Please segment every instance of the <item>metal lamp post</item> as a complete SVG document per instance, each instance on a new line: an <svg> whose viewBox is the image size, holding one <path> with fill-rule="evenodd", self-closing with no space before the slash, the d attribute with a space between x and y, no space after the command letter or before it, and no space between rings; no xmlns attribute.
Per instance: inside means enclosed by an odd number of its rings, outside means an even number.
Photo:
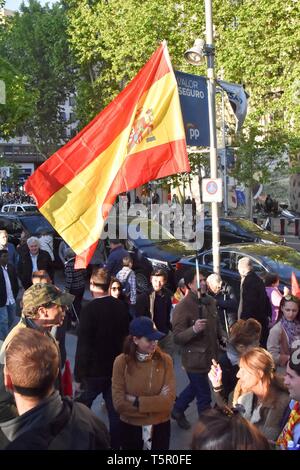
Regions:
<svg viewBox="0 0 300 470"><path fill-rule="evenodd" d="M215 97L216 91L214 69L214 58L215 52L213 42L212 2L212 0L205 0L206 39L206 43L200 39L196 40L193 47L185 53L185 57L188 62L194 65L200 65L203 58L205 55L207 58L207 76L208 98L209 118L210 140L210 174L211 179L217 179L217 146L216 123L216 110ZM214 272L219 274L220 270L220 251L219 253L220 240L218 206L217 202L211 202L212 228L212 243L213 265Z"/></svg>

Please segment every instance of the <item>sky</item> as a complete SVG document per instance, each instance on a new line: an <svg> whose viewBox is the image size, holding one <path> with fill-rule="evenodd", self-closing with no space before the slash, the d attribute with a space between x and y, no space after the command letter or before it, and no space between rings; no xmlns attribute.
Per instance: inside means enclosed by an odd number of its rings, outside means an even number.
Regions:
<svg viewBox="0 0 300 470"><path fill-rule="evenodd" d="M5 7L6 8L12 10L18 10L22 2L22 0L6 0ZM52 4L50 3L55 3L56 0L40 0L40 2L43 6L46 3ZM25 0L25 4L27 3L26 0Z"/></svg>

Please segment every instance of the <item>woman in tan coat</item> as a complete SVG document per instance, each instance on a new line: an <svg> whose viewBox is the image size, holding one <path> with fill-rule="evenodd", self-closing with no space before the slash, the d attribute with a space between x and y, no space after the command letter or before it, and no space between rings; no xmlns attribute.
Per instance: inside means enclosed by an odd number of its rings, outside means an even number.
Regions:
<svg viewBox="0 0 300 470"><path fill-rule="evenodd" d="M170 356L159 349L156 342L165 335L154 328L154 324L150 318L141 316L131 322L129 330L130 334L126 340L123 353L116 358L113 366L112 387L113 403L116 411L120 414L121 424L121 446L123 450L143 449L143 445L150 450L168 449L170 438L170 417L175 398L175 380L172 360Z"/></svg>

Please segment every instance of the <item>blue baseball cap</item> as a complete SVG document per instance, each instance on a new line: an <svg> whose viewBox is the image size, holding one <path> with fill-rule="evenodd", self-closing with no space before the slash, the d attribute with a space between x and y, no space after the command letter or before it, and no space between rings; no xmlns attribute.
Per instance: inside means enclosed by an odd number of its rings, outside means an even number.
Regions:
<svg viewBox="0 0 300 470"><path fill-rule="evenodd" d="M131 321L129 328L129 333L133 336L141 337L145 337L149 340L158 340L162 339L165 335L165 334L157 330L153 322L150 318L145 316L141 316L136 318Z"/></svg>

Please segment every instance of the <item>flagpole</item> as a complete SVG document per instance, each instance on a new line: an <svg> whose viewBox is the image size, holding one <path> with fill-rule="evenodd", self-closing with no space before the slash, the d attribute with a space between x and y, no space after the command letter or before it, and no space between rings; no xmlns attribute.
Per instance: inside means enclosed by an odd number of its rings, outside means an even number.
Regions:
<svg viewBox="0 0 300 470"><path fill-rule="evenodd" d="M227 217L228 213L228 196L227 175L227 152L226 143L225 122L225 106L224 91L221 87L217 89L220 90L221 94L222 116L222 136L223 158L223 170L224 192L224 216Z"/></svg>
<svg viewBox="0 0 300 470"><path fill-rule="evenodd" d="M213 33L212 8L212 0L205 0L206 39L207 71L208 100L209 116L210 140L210 175L212 179L217 179L217 147L216 124L216 109L215 98L216 90L214 68L214 56ZM213 201L211 204L212 230L212 243L213 265L214 272L218 274L220 273L220 254L219 250L220 242L219 224L218 203Z"/></svg>

